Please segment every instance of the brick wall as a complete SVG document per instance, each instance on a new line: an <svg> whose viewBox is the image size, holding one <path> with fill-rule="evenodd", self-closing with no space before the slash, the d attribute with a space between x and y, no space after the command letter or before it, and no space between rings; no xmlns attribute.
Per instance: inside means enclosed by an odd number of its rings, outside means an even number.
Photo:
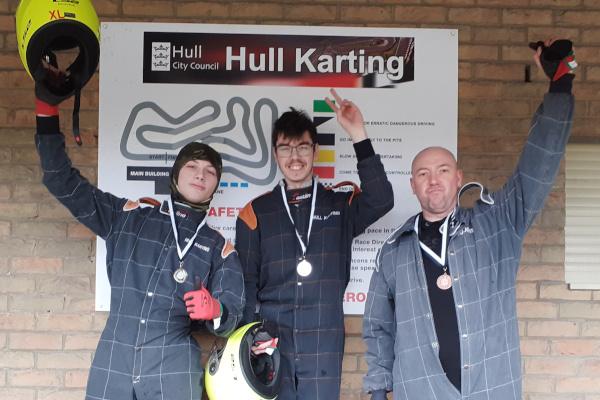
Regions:
<svg viewBox="0 0 600 400"><path fill-rule="evenodd" d="M529 119L547 86L540 73L531 68L533 83L524 83L525 66L531 64L526 42L552 36L567 36L575 41L580 65L576 86L577 106L573 141L600 141L600 125L596 116L600 103L600 0L347 0L249 1L95 0L95 7L103 20L273 24L301 24L400 27L458 28L460 36L459 101L459 159L467 179L478 179L493 188L499 187L512 169L526 133ZM32 84L20 66L14 31L15 0L0 0L0 398L19 400L82 400L90 361L107 315L94 312L94 236L79 224L40 185L40 172L33 144ZM564 282L564 178L561 174L542 214L526 239L521 270L518 279L519 317L522 340L525 400L600 400L600 291L569 291ZM98 83L96 77L86 88L82 101L81 124L85 146L70 151L76 165L94 181L96 177ZM343 381L343 399L352 400L367 398L358 392L366 369L359 317L346 318L347 336ZM64 130L69 132L70 118L67 112L61 118Z"/></svg>

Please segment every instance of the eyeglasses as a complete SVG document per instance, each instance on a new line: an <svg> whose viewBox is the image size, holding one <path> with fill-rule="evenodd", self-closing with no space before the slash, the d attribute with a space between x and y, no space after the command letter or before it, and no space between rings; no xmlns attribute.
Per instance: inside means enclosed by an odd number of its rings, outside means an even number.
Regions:
<svg viewBox="0 0 600 400"><path fill-rule="evenodd" d="M291 157L293 150L296 150L297 155L302 157L311 155L314 149L315 143L302 143L296 146L284 145L280 145L276 146L276 152L278 156L283 157Z"/></svg>

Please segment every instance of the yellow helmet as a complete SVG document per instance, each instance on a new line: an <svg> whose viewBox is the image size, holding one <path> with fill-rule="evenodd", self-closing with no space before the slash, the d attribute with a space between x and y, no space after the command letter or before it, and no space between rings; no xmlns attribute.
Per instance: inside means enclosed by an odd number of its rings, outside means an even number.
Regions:
<svg viewBox="0 0 600 400"><path fill-rule="evenodd" d="M279 371L281 361L279 352L276 348L271 355L265 353L256 356L252 353L251 348L256 338L266 334L262 323L254 322L238 328L228 339L224 348L213 348L208 360L205 372L205 389L210 400L229 400L233 399L254 400L273 400L277 398L281 383Z"/></svg>
<svg viewBox="0 0 600 400"><path fill-rule="evenodd" d="M81 89L93 75L98 64L99 56L99 20L90 0L21 0L16 13L16 31L18 48L21 60L27 72L36 82L36 96L50 104L57 104ZM47 73L43 67L42 60L57 67L54 51L79 48L79 55L67 69L68 77L58 85L48 81Z"/></svg>

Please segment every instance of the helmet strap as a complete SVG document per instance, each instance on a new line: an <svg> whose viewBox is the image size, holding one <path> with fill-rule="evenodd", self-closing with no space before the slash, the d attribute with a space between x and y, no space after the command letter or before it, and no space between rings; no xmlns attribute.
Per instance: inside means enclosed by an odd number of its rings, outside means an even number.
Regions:
<svg viewBox="0 0 600 400"><path fill-rule="evenodd" d="M73 122L72 130L74 138L76 143L80 146L82 145L82 141L80 133L79 124L80 96L81 98L81 87L76 87L74 94L74 104L72 118L72 124Z"/></svg>

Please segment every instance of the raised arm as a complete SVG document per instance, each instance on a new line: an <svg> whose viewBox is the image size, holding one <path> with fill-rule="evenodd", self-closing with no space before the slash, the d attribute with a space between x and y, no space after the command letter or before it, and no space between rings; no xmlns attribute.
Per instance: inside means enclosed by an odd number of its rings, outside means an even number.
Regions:
<svg viewBox="0 0 600 400"><path fill-rule="evenodd" d="M349 100L341 98L335 90L330 90L335 102L326 97L326 101L335 112L339 123L353 142L357 160L357 167L360 180L360 191L355 190L348 200L350 211L349 216L352 220L352 235L355 237L393 208L394 202L393 188L387 178L384 167L379 156L375 152L366 132L362 113L356 104Z"/></svg>
<svg viewBox="0 0 600 400"><path fill-rule="evenodd" d="M501 190L493 194L494 200L502 209L503 215L514 229L517 240L521 240L533 222L535 217L543 207L546 198L552 187L560 165L571 130L574 102L571 89L574 76L571 69L564 67L565 63L573 62L571 41L546 41L545 43L539 42L534 59L551 80L549 90L533 117L528 137L514 173Z"/></svg>
<svg viewBox="0 0 600 400"><path fill-rule="evenodd" d="M36 111L37 133L35 137L36 146L40 159L43 175L43 182L51 193L71 212L76 219L105 240L111 232L116 213L121 212L127 200L102 191L90 183L86 178L82 177L77 169L73 168L70 160L65 150L65 139L59 128L58 107L36 100Z"/></svg>

